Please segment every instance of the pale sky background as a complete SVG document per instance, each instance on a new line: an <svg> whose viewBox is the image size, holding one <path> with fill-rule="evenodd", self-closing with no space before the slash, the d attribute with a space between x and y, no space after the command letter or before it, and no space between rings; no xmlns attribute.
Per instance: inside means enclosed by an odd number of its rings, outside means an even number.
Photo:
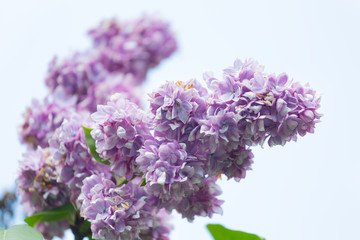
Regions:
<svg viewBox="0 0 360 240"><path fill-rule="evenodd" d="M360 239L360 188L359 125L360 27L360 1L348 0L299 0L199 1L159 1L122 1L118 0L92 1L0 0L0 124L1 128L0 147L1 156L0 179L0 192L13 187L18 163L24 149L19 143L16 129L22 122L22 114L33 98L42 99L46 93L44 78L48 63L54 55L67 56L73 52L86 49L90 46L90 41L85 32L104 19L115 17L125 20L140 17L142 13L157 13L170 21L179 43L179 51L151 72L145 85L147 93L167 80L187 80L194 77L201 80L203 71L212 70L220 77L222 69L232 64L235 59L255 58L264 65L266 71L278 73L287 72L295 81L306 82L323 95L320 111L324 116L317 126L315 134L309 135L283 147L263 148L258 147L253 150L255 155L253 168L240 183L225 180L221 181L224 214L211 219L198 217L192 224L176 215L173 221L175 228L171 235L172 240L195 239L212 239L205 228L206 223L220 223L230 228L256 233L270 240L321 240Z"/></svg>

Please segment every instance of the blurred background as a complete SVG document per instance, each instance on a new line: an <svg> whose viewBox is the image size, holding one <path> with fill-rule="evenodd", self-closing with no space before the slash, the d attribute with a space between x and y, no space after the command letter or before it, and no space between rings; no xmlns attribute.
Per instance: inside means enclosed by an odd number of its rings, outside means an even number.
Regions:
<svg viewBox="0 0 360 240"><path fill-rule="evenodd" d="M174 229L170 239L212 239L204 226L208 223L220 223L229 228L252 232L271 240L358 239L360 222L360 188L359 125L360 55L360 2L356 0L299 0L203 1L167 1L163 0L123 1L118 0L96 1L48 1L44 0L20 1L16 0L10 1L0 0L0 124L1 128L0 147L1 158L0 177L0 193L14 189L18 161L25 150L18 140L17 128L23 121L22 114L33 98L41 99L47 94L44 79L49 61L55 56L65 57L76 51L81 51L90 47L90 40L86 34L87 30L105 19L113 17L123 20L138 18L145 13L156 13L169 21L178 39L179 49L171 58L163 61L158 68L151 70L145 85L145 92L149 92L167 80L187 80L191 78L202 79L202 73L211 69L219 78L223 68L232 64L236 58L243 59L253 57L265 66L265 72L286 72L295 80L303 84L308 83L322 95L320 112L325 114L314 133L284 146L255 148L253 170L248 172L247 177L239 183L223 179L219 181L223 191L223 215L211 219L197 217L191 224L173 212ZM18 209L17 219L12 224L22 223L23 215ZM70 232L65 239L72 239Z"/></svg>

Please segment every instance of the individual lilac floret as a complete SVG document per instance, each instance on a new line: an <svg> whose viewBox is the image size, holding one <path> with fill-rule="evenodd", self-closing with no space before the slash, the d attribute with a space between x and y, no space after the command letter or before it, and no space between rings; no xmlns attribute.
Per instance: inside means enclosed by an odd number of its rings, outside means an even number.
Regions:
<svg viewBox="0 0 360 240"><path fill-rule="evenodd" d="M224 201L217 198L222 192L219 186L215 183L218 178L214 177L212 178L205 178L202 183L197 184L193 192L189 195L183 198L180 202L177 207L178 212L182 215L183 218L187 218L189 221L193 221L195 216L209 217L211 218L213 214L221 214L223 213L221 205Z"/></svg>
<svg viewBox="0 0 360 240"><path fill-rule="evenodd" d="M153 218L152 226L148 229L146 230L142 230L140 233L140 239L145 240L170 240L169 236L170 232L173 228L173 227L170 223L170 219L171 217L167 212L165 209L160 209L157 213L156 211L158 210L153 210L152 214Z"/></svg>
<svg viewBox="0 0 360 240"><path fill-rule="evenodd" d="M64 120L63 124L58 128L50 141L49 140L52 155L53 155L56 162L56 166L59 172L59 181L65 184L71 191L71 201L79 206L77 199L79 195L85 178L94 174L102 173L106 176L111 176L110 169L108 166L99 163L94 160L91 154L86 142L82 125L88 115L81 115L73 113L69 119Z"/></svg>
<svg viewBox="0 0 360 240"><path fill-rule="evenodd" d="M138 151L142 146L145 140L151 136L149 130L149 122L145 113L135 104L123 98L122 94L114 94L111 98L107 105L98 105L98 111L90 115L95 123L94 129L90 132L96 143L96 150L103 159L111 161L111 169L117 177L125 177L130 180L137 171L135 160L139 153Z"/></svg>
<svg viewBox="0 0 360 240"><path fill-rule="evenodd" d="M139 235L140 231L145 230L152 226L152 219L150 206L146 204L146 195L144 188L140 187L142 179L140 178L135 178L129 182L118 187L117 188L114 182L100 175L92 175L84 180L84 184L82 188L82 193L80 198L82 202L81 215L87 220L91 222L91 229L93 234L93 238L98 239L139 239Z"/></svg>
<svg viewBox="0 0 360 240"><path fill-rule="evenodd" d="M171 140L180 140L185 143L188 139L183 138L184 135L191 138L196 133L198 124L196 123L195 119L200 119L204 117L206 113L206 103L207 91L195 80L191 80L185 83L181 81L175 82L167 82L154 92L150 94L150 110L154 117L153 122L155 126L154 136L161 137Z"/></svg>
<svg viewBox="0 0 360 240"><path fill-rule="evenodd" d="M146 182L146 186L148 193L154 196L158 199L155 204L160 207L165 207L169 210L173 209L177 202L181 200L187 193L193 191L193 185L202 181L205 173L203 168L204 162L203 160L189 154L186 150L186 145L178 142L174 140L169 142L158 142L155 140L147 140L144 146L140 151L140 155L136 160L139 166L139 168L144 174Z"/></svg>
<svg viewBox="0 0 360 240"><path fill-rule="evenodd" d="M177 45L173 33L171 32L167 23L153 16L145 16L139 20L128 22L120 23L113 19L102 22L99 26L89 31L90 36L92 37L102 63L106 69L112 72L115 71L126 73L132 73L139 79L138 84L144 80L149 69L159 64L161 60L168 57L177 49Z"/></svg>
<svg viewBox="0 0 360 240"><path fill-rule="evenodd" d="M69 190L64 184L57 181L58 173L55 167L55 163L50 154L49 150L47 149L38 148L37 152L31 150L24 155L19 167L17 180L16 181L18 188L19 195L21 196L21 202L27 214L32 215L38 212L47 210L64 205L69 202ZM47 239L50 239L55 236L62 237L64 230L68 228L69 224L67 220L58 225L50 224L37 225L38 230L42 232Z"/></svg>
<svg viewBox="0 0 360 240"><path fill-rule="evenodd" d="M25 121L19 128L19 134L21 142L27 144L28 147L35 150L39 146L43 148L48 147L48 142L57 127L58 128L60 126L64 118L70 114L74 108L74 103L73 99L68 99L68 101L64 101L60 98L57 98L55 94L52 100L50 100L50 97L46 98L42 104L36 100L32 100L32 106L27 109L24 115Z"/></svg>
<svg viewBox="0 0 360 240"><path fill-rule="evenodd" d="M317 111L319 107L320 99L314 90L310 89L308 85L304 87L297 83L292 83L284 73L277 76L273 74L267 74L263 72L263 67L259 65L253 60L242 62L237 60L231 68L224 70L224 80L218 80L210 74L204 75L205 79L212 90L217 91L214 98L218 97L217 104L220 102L226 105L226 108L237 115L238 123L238 132L241 137L240 142L249 146L260 144L262 145L267 139L270 146L277 145L284 145L287 141L296 140L298 134L303 137L306 133L313 133L315 125L319 120L321 116Z"/></svg>

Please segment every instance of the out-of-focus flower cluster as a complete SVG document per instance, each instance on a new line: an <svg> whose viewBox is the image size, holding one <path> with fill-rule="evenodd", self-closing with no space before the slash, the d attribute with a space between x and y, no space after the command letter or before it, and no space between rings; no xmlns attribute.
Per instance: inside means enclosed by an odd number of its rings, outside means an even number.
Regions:
<svg viewBox="0 0 360 240"><path fill-rule="evenodd" d="M71 110L76 111L95 112L98 104L105 104L112 94L119 93L136 104L140 104L141 90L139 86L146 78L147 72L173 53L177 48L176 40L167 23L154 16L145 16L135 21L121 23L113 19L102 22L99 26L90 30L89 34L93 41L92 47L84 52L79 52L66 59L59 59L55 57L50 63L45 82L50 92L43 104L35 101L25 114L25 122L20 128L20 141L35 149L38 145L46 148L50 138L55 129L59 127L64 118L68 116L67 112ZM64 103L68 104L63 107Z"/></svg>
<svg viewBox="0 0 360 240"><path fill-rule="evenodd" d="M62 206L70 201L69 200L71 190L63 183L58 181L59 172L57 171L56 164L48 149L39 148L35 151L32 151L25 153L18 172L18 176L16 183L18 186L18 191L21 197L21 202L26 212L30 215L43 211ZM62 237L66 229L69 228L69 222L66 220L62 220L58 222L53 222L41 223L36 226L37 229L42 232L46 239L50 239L54 236Z"/></svg>
<svg viewBox="0 0 360 240"><path fill-rule="evenodd" d="M18 180L19 192L28 215L72 202L79 218L90 222L92 237L96 239L168 239L171 227L168 223L169 213L175 210L192 222L196 216L211 217L222 212L221 188L215 183L221 175L237 181L245 177L253 161L251 147L267 143L271 146L284 144L308 133L312 133L321 116L318 112L320 97L307 85L292 82L285 73L278 75L265 73L263 67L254 60L235 61L234 66L225 69L222 78L215 78L212 73L204 73L205 86L195 79L184 82L167 82L149 94L150 107L147 112L141 108L137 87L146 78L146 72L172 53L176 48L176 43L166 23L152 18L143 18L137 21L121 24L114 20L104 22L90 32L94 45L93 49L63 61L52 60L46 81L51 93L43 105L36 102L26 115L26 121L21 128L21 139L31 147L21 163ZM54 236L59 236L73 223L62 219L62 225L56 230L51 223L42 223L36 226L50 239ZM83 126L92 129L89 135L84 131Z"/></svg>

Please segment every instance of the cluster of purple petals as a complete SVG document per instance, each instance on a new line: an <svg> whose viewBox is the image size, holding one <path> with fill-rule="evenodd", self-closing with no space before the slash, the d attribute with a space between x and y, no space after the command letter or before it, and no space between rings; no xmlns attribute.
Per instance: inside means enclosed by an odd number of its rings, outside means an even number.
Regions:
<svg viewBox="0 0 360 240"><path fill-rule="evenodd" d="M56 167L59 173L59 177L58 181L64 183L71 191L71 197L70 199L74 204L79 206L77 199L81 191L83 185L83 181L85 178L94 174L102 173L106 176L111 176L110 169L108 166L99 163L94 160L87 145L82 127L82 123L86 123L87 114L82 115L73 113L69 119L65 119L60 127L58 128L49 142L51 153L56 163Z"/></svg>
<svg viewBox="0 0 360 240"><path fill-rule="evenodd" d="M106 76L107 72L99 62L94 54L88 53L81 54L77 53L71 57L63 60L59 60L56 56L50 63L45 82L51 92L57 91L61 91L64 95L69 96L75 96L77 101L80 102L86 98L88 94L88 89L95 84L99 82L103 81Z"/></svg>
<svg viewBox="0 0 360 240"><path fill-rule="evenodd" d="M204 163L202 159L199 159L195 156L189 154L186 150L186 145L178 142L174 140L170 141L159 142L155 140L146 140L144 147L140 150L140 154L136 161L139 166L140 171L144 173L144 177L146 181L147 185L146 184L147 191L157 199L156 204L159 207L165 207L170 210L176 208L176 203L180 201L185 196L194 189L194 185L201 182L203 180L204 172L203 167Z"/></svg>
<svg viewBox="0 0 360 240"><path fill-rule="evenodd" d="M109 179L112 174L117 177L126 177L129 181L136 175L141 175L135 161L144 142L151 137L150 130L151 121L139 107L141 94L139 84L143 82L149 69L159 64L161 60L170 56L177 48L176 42L168 24L154 17L146 16L139 20L120 24L114 20L104 22L97 28L89 32L94 41L94 48L82 53L77 53L68 58L61 60L54 58L50 63L45 81L50 93L42 103L35 100L25 114L25 123L19 128L21 142L29 145L29 152L23 156L26 160L22 162L17 181L23 204L29 215L63 205L70 201L80 208L85 198L78 199L86 178L100 174L105 179ZM123 206L127 211L127 217L117 210L106 222L99 221L91 227L95 237L110 239L136 239L141 233L144 238L167 239L170 227L162 225L166 214L150 212L150 207L144 206L145 190L140 190L136 179L131 182L114 190L109 190L107 197L112 197L121 193L126 201ZM111 166L105 166L98 163L93 159L86 142L81 124L95 129L92 134L96 141L97 150L104 160L110 159ZM36 226L49 240L54 236L62 236L64 229L69 227L68 221L64 220L56 223L41 223ZM138 207L144 214L140 217L153 216L150 220L144 220L143 225L137 226L139 212L134 212ZM114 218L127 219L125 231ZM93 115L94 125L84 121L88 115L97 110ZM110 226L115 226L119 235L111 235ZM127 209L127 203L135 205ZM108 98L115 93L113 99ZM119 207L112 205L112 209Z"/></svg>
<svg viewBox="0 0 360 240"><path fill-rule="evenodd" d="M136 77L138 85L145 79L147 71L151 68L159 64L161 60L170 56L177 48L176 41L173 34L170 30L168 24L154 16L145 16L137 20L121 23L114 19L105 21L95 28L89 31L89 34L92 38L97 51L98 57L105 68L110 72L119 71L125 73L131 73Z"/></svg>
<svg viewBox="0 0 360 240"><path fill-rule="evenodd" d="M168 140L177 140L186 144L194 138L198 132L198 126L197 119L203 119L206 115L206 109L207 105L206 101L207 95L207 90L200 85L196 80L191 80L187 82L177 81L179 82L167 82L155 91L150 94L150 112L154 115L153 119L154 129L154 136Z"/></svg>
<svg viewBox="0 0 360 240"><path fill-rule="evenodd" d="M165 209L160 209L159 211L157 210L153 210L151 214L153 217L152 225L149 229L143 230L140 233L140 239L145 240L169 240L169 234L173 227L170 223L171 217Z"/></svg>
<svg viewBox="0 0 360 240"><path fill-rule="evenodd" d="M98 104L105 104L108 99L108 96L118 92L124 94L124 97L128 98L137 103L141 102L132 87L137 81L133 75L120 72L111 73L107 71L96 56L92 52L81 54L76 54L70 58L60 61L56 58L51 62L49 68L46 79L46 83L52 93L58 92L68 99L74 99L77 110L86 110L91 112L95 111Z"/></svg>
<svg viewBox="0 0 360 240"><path fill-rule="evenodd" d="M241 141L240 135L237 128L238 115L230 111L226 104L217 99L215 94L206 90L200 83L194 80L187 82L168 82L150 95L150 110L154 116L153 120L154 126L154 134L158 139L175 140L186 145L186 151L195 158L203 160L205 174L212 176L217 176L223 173L229 178L234 178L238 180L245 177L246 171L250 169L253 156L251 152Z"/></svg>
<svg viewBox="0 0 360 240"><path fill-rule="evenodd" d="M112 172L118 177L126 177L128 180L132 178L134 174L139 174L135 160L139 154L139 150L142 146L145 140L151 137L148 118L145 113L135 104L123 98L122 94L114 94L106 105L98 105L98 110L94 113L91 116L95 124L91 134L95 141L96 150L103 159L110 161Z"/></svg>
<svg viewBox="0 0 360 240"><path fill-rule="evenodd" d="M48 143L56 128L60 126L64 118L72 112L74 108L74 103L73 99L67 99L65 102L57 92L54 96L45 98L43 104L36 100L32 100L32 106L27 109L24 115L25 121L19 128L19 133L20 141L25 144L31 149L35 149L39 146L45 148L49 146Z"/></svg>
<svg viewBox="0 0 360 240"><path fill-rule="evenodd" d="M146 202L147 195L143 187L139 187L142 181L142 178L135 178L127 183L117 187L111 179L106 178L102 175L92 175L84 180L84 184L82 188L82 194L79 198L82 200L81 214L84 218L91 222L91 229L93 234L93 238L98 239L139 239L140 231L148 229L153 226L153 219L151 207Z"/></svg>
<svg viewBox="0 0 360 240"><path fill-rule="evenodd" d="M244 62L236 60L233 67L224 70L224 75L222 80L215 79L211 74L204 75L209 87L217 93L214 97L216 104L223 104L228 111L236 114L238 132L240 136L241 144L250 146L262 144L267 140L270 146L277 145L284 145L286 142L297 139L297 135L303 136L307 133L313 133L315 125L319 120L321 116L317 111L320 105L320 97L307 85L303 86L298 83L293 83L284 72L278 75L263 73L263 67L251 59Z"/></svg>
<svg viewBox="0 0 360 240"><path fill-rule="evenodd" d="M201 183L195 185L193 191L188 195L181 200L177 205L177 211L181 213L183 218L187 218L189 221L193 221L195 216L209 217L211 218L213 214L221 214L223 213L221 205L224 201L217 198L222 192L220 188L216 183L217 177L209 177L204 179Z"/></svg>
<svg viewBox="0 0 360 240"><path fill-rule="evenodd" d="M141 96L141 91L140 87L131 85L134 80L134 76L130 74L112 74L107 76L105 80L96 84L89 89L87 97L78 105L78 109L87 109L91 112L95 112L97 108L97 105L106 104L110 100L110 96L116 93L121 94L123 98L127 99L132 102L140 106L141 102L139 96Z"/></svg>
<svg viewBox="0 0 360 240"><path fill-rule="evenodd" d="M18 188L18 192L21 197L21 201L27 214L31 215L38 212L47 210L64 205L65 203L69 202L70 191L64 184L57 181L58 173L55 166L55 162L51 157L49 149L38 148L36 151L28 151L23 157L18 172L18 177L16 181ZM69 227L68 220L63 220L59 224L47 223L37 225L36 228L43 233L46 239L50 239L55 236L62 237L65 229Z"/></svg>

